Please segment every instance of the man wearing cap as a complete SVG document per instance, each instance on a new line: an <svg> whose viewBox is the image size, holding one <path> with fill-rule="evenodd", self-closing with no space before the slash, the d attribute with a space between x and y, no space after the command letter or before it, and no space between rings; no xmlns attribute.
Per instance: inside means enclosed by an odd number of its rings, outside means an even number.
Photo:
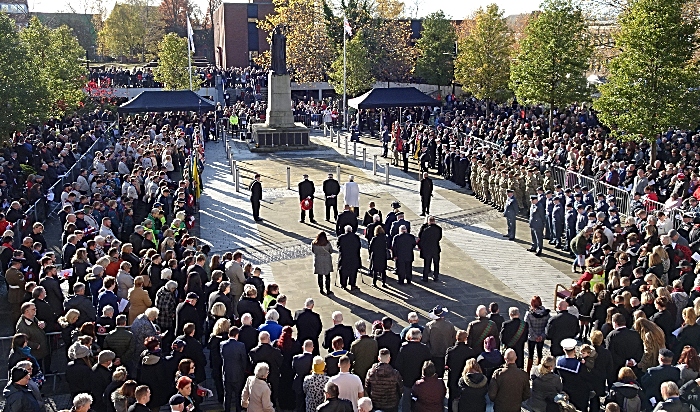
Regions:
<svg viewBox="0 0 700 412"><path fill-rule="evenodd" d="M98 412L109 411L111 407L107 403L103 396L105 390L112 380L112 363L116 357L115 353L109 350L103 350L98 354L97 363L92 368L92 395L94 400L93 409Z"/></svg>
<svg viewBox="0 0 700 412"><path fill-rule="evenodd" d="M255 174L254 179L251 183L249 189L251 193L250 198L252 209L254 221L259 222L263 220L259 216L260 207L260 203L262 199L262 195L263 191L261 181L260 174Z"/></svg>
<svg viewBox="0 0 700 412"><path fill-rule="evenodd" d="M565 214L564 207L561 201L561 197L557 196L553 198L553 206L551 214L552 240L550 240L550 244L554 244L557 249L562 249L562 237L564 233L565 223Z"/></svg>
<svg viewBox="0 0 700 412"><path fill-rule="evenodd" d="M43 410L28 385L31 376L27 369L19 367L13 367L10 372L10 379L3 391L3 396L5 399L5 405L4 410L10 412L39 412Z"/></svg>
<svg viewBox="0 0 700 412"><path fill-rule="evenodd" d="M648 368L645 374L640 377L639 382L648 400L654 398L656 402L662 402L661 385L663 382L670 381L676 383L680 382L680 370L672 365L674 356L672 351L665 348L660 348L658 355L659 366L652 367Z"/></svg>
<svg viewBox="0 0 700 412"><path fill-rule="evenodd" d="M590 391L586 368L576 356L576 339L568 338L557 342L558 346L562 349L563 356L559 356L556 361L556 369L562 380L563 391L569 395L570 402L580 411L587 412L589 407L589 399Z"/></svg>
<svg viewBox="0 0 700 412"><path fill-rule="evenodd" d="M531 240L532 238L531 248L527 251L535 252L537 256L541 256L543 245L543 234L545 222L545 209L543 205L539 200L537 195L531 195L530 198L531 202L530 211L529 225L531 233Z"/></svg>
<svg viewBox="0 0 700 412"><path fill-rule="evenodd" d="M325 220L328 221L330 220L330 211L333 207L334 216L334 220L337 220L338 216L337 203L337 197L340 192L340 186L337 180L334 179L332 173L329 173L327 179L323 183L323 190L325 197Z"/></svg>
<svg viewBox="0 0 700 412"><path fill-rule="evenodd" d="M186 398L180 394L176 394L171 396L168 403L170 407L171 412L185 412L185 404ZM224 409L225 412L229 412L230 408L228 409Z"/></svg>
<svg viewBox="0 0 700 412"><path fill-rule="evenodd" d="M514 242L516 234L516 228L517 214L520 212L517 200L514 195L514 189L507 189L507 198L505 203L503 215L506 219L507 223L508 232L509 233L502 235L510 240Z"/></svg>
<svg viewBox="0 0 700 412"><path fill-rule="evenodd" d="M201 328L196 325L200 324L201 318L196 307L199 297L196 292L189 292L186 296L185 301L179 303L176 309L176 325L175 330L172 335L177 336L183 332L184 326L188 323L195 323L195 337L199 339L202 333Z"/></svg>
<svg viewBox="0 0 700 412"><path fill-rule="evenodd" d="M437 305L427 314L432 320L425 325L421 341L429 347L432 360L435 365L438 377L442 378L444 373L445 357L447 350L455 343L455 338L456 328L449 320L445 319L445 315L448 311L447 308L443 308L441 305Z"/></svg>
<svg viewBox="0 0 700 412"><path fill-rule="evenodd" d="M314 196L315 192L315 187L313 181L308 180L308 174L304 174L303 179L298 185L299 200L302 202L307 199L313 202ZM309 213L309 218L311 223L316 223L314 218L313 207L313 203L312 204L308 211ZM303 223L305 222L306 212L302 207L301 210L301 216L299 222Z"/></svg>

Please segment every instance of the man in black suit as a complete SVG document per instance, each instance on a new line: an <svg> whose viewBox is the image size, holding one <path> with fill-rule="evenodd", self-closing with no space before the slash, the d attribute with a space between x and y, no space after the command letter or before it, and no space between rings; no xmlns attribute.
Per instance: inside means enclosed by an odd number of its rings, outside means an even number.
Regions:
<svg viewBox="0 0 700 412"><path fill-rule="evenodd" d="M176 309L176 330L172 332L176 336L183 332L185 324L192 323L195 325L194 337L197 339L201 339L202 333L201 319L196 308L197 302L199 298L195 292L189 292L184 302L179 303Z"/></svg>
<svg viewBox="0 0 700 412"><path fill-rule="evenodd" d="M252 326L253 318L249 313L244 313L241 317L241 323L242 325L239 331L237 340L244 344L245 349L247 353L258 344L258 332L256 328ZM249 370L252 371L252 368Z"/></svg>
<svg viewBox="0 0 700 412"><path fill-rule="evenodd" d="M613 361L613 370L617 371L624 366L628 366L632 367L640 361L643 355L644 351L643 343L640 336L635 330L627 328L625 319L623 315L617 313L612 316L612 321L614 330L610 332L606 338L606 347L611 353Z"/></svg>
<svg viewBox="0 0 700 412"><path fill-rule="evenodd" d="M182 353L183 358L187 358L193 360L195 367L195 374L197 381L202 382L206 379L206 374L205 367L207 362L204 354L202 345L200 342L200 338L196 338L194 335L196 327L194 323L188 323L184 325L183 334L177 337L176 340L182 340L186 345Z"/></svg>
<svg viewBox="0 0 700 412"><path fill-rule="evenodd" d="M300 202L306 199L313 201L315 192L315 187L313 181L308 180L308 174L304 174L303 179L298 185L299 198ZM314 217L313 208L313 204L308 212L309 212L309 218L311 223L316 223ZM300 223L305 223L306 211L302 208L301 213Z"/></svg>
<svg viewBox="0 0 700 412"><path fill-rule="evenodd" d="M522 369L524 365L524 345L528 338L528 333L529 329L527 323L520 319L520 313L518 307L511 307L509 310L509 314L510 320L503 323L500 334L501 338L501 343L508 348L512 348L517 355L516 364L518 368Z"/></svg>
<svg viewBox="0 0 700 412"><path fill-rule="evenodd" d="M253 182L250 185L249 189L251 193L250 198L253 213L253 217L256 222L262 221L263 220L259 217L260 203L262 199L262 189L261 180L260 174L255 174Z"/></svg>
<svg viewBox="0 0 700 412"><path fill-rule="evenodd" d="M77 250L77 246L76 245L78 241L77 236L73 235L69 235L67 238L67 243L63 246L62 255L63 268L65 269L72 268L72 264L71 261ZM3 238L3 243L8 243L6 242L7 238ZM9 242L12 242L12 238L10 238Z"/></svg>
<svg viewBox="0 0 700 412"><path fill-rule="evenodd" d="M337 180L334 179L332 173L329 173L327 179L323 183L323 190L325 197L325 220L328 221L330 220L330 211L333 207L334 215L334 220L337 220L338 216L337 203L337 197L340 192L340 186Z"/></svg>
<svg viewBox="0 0 700 412"><path fill-rule="evenodd" d="M374 233L377 226L382 226L380 213L379 215L379 213L372 216L373 220L372 222L367 225L364 226L366 226L365 231L365 237L369 245L374 236Z"/></svg>
<svg viewBox="0 0 700 412"><path fill-rule="evenodd" d="M430 204L433 191L433 184L432 180L428 177L428 173L425 171L422 175L422 179L420 183L421 211L422 209L420 216L424 216L429 213Z"/></svg>
<svg viewBox="0 0 700 412"><path fill-rule="evenodd" d="M552 356L560 356L565 355L561 345L561 340L569 338L575 338L579 332L579 323L577 317L568 312L568 303L562 300L558 304L558 313L550 318L545 329L546 338L551 340L551 344L550 348Z"/></svg>
<svg viewBox="0 0 700 412"><path fill-rule="evenodd" d="M303 344L303 354L295 355L292 360L292 368L295 374L292 386L296 396L295 409L298 412L305 412L305 394L303 390L303 379L311 373L314 355L313 356L314 346L312 340L305 340Z"/></svg>
<svg viewBox="0 0 700 412"><path fill-rule="evenodd" d="M271 400L274 406L278 405L277 398L279 391L280 370L283 360L283 356L279 349L270 345L270 336L268 332L264 331L259 333L259 344L249 352L251 363L251 369L254 369L257 364L264 362L268 364L270 370L266 381L270 384L271 390Z"/></svg>
<svg viewBox="0 0 700 412"><path fill-rule="evenodd" d="M421 342L422 334L418 328L411 328L407 334L407 341L402 344L396 363L396 368L400 373L403 380L403 396L401 402L401 411L411 411L411 390L416 381L422 378L422 368L425 361L431 360L431 352L427 345Z"/></svg>
<svg viewBox="0 0 700 412"><path fill-rule="evenodd" d="M348 282L351 290L357 290L356 281L358 271L362 266L360 255L361 243L359 236L354 232L352 227L349 225L345 227L345 233L339 236L337 240L337 247L339 252L338 265L338 270L340 277L341 288L347 290Z"/></svg>
<svg viewBox="0 0 700 412"><path fill-rule="evenodd" d="M416 238L408 232L407 228L402 225L399 229L399 233L393 238L392 245L393 258L396 262L396 269L398 277L398 284L401 285L405 282L410 285L412 280L412 264L414 257L413 250L416 244ZM398 220L395 224L402 221Z"/></svg>
<svg viewBox="0 0 700 412"><path fill-rule="evenodd" d="M233 304L229 296L231 287L230 281L223 281L218 284L218 290L210 294L208 300L208 307L209 312L215 303L220 302L226 307L226 317L230 319L233 315Z"/></svg>
<svg viewBox="0 0 700 412"><path fill-rule="evenodd" d="M435 216L429 216L427 224L424 224L419 231L418 236L418 244L420 251L420 256L424 261L423 274L422 281L428 281L428 279L431 267L431 262L434 269L433 274L433 281L439 281L439 270L440 254L441 250L440 246L440 242L442 238L442 228L436 224Z"/></svg>
<svg viewBox="0 0 700 412"><path fill-rule="evenodd" d="M246 372L248 361L248 357L244 343L238 342L239 328L234 326L229 331L229 339L220 343L220 350L223 361L224 401L224 412L230 412L232 403L234 405L236 412L241 412L241 406L240 397L246 377Z"/></svg>
<svg viewBox="0 0 700 412"><path fill-rule="evenodd" d="M297 340L302 341L311 340L313 344L313 355L319 355L319 337L322 331L322 322L319 314L313 311L315 303L313 299L307 297L304 309L295 312L294 319L297 331Z"/></svg>
<svg viewBox="0 0 700 412"><path fill-rule="evenodd" d="M357 231L358 226L358 222L357 217L354 212L350 210L350 206L345 204L344 211L336 218L336 235L339 236L345 233L345 227L350 225L353 229L353 233Z"/></svg>
<svg viewBox="0 0 700 412"><path fill-rule="evenodd" d="M274 305L269 307L268 309L275 309L279 315L278 324L282 326L294 326L294 321L290 310L286 308L287 298L284 294L278 295L276 301L278 302Z"/></svg>
<svg viewBox="0 0 700 412"><path fill-rule="evenodd" d="M44 273L45 277L39 282L39 286L44 287L46 294L46 300L51 306L56 314L60 316L63 312L64 296L59 282L56 278L57 272L57 267L53 265L49 265L44 268ZM89 319L79 319L78 322L81 325ZM92 319L94 321L95 311L93 306L92 313ZM77 282L73 287L75 293L77 294L76 288ZM83 292L84 294L85 285L81 283ZM82 312L81 313L81 318L87 315Z"/></svg>
<svg viewBox="0 0 700 412"><path fill-rule="evenodd" d="M456 336L457 341L454 346L447 349L445 359L445 366L448 371L448 377L447 385L449 389L450 397L449 395L448 405L452 405L452 402L460 391L458 385L459 379L461 378L463 370L467 360L473 358L477 358L479 353L466 344L468 335L466 331L462 330L458 330Z"/></svg>
<svg viewBox="0 0 700 412"><path fill-rule="evenodd" d="M696 404L686 397L681 398L680 392L685 390L688 387L684 385L680 391L676 382L668 381L661 384L661 395L664 401L657 404L655 410L660 411L673 411L688 412L696 408L691 409L690 405L695 406ZM698 386L694 380L692 385ZM687 396L687 393L682 394Z"/></svg>
<svg viewBox="0 0 700 412"><path fill-rule="evenodd" d="M382 332L375 335L375 339L378 345L378 349L385 348L389 350L391 358L390 359L390 365L394 366L402 343L402 340L399 334L392 331L393 321L390 317L382 317Z"/></svg>
<svg viewBox="0 0 700 412"><path fill-rule="evenodd" d="M666 398L662 398L661 387L662 383L669 381L673 382L677 384L680 382L680 370L672 365L673 359L673 352L665 348L661 348L658 355L659 366L652 367L648 368L646 373L640 377L639 382L648 400L655 399L657 403Z"/></svg>
<svg viewBox="0 0 700 412"><path fill-rule="evenodd" d="M334 337L338 336L342 337L344 345L343 349L349 350L350 346L354 340L354 332L352 327L343 325L343 316L341 312L337 311L332 313L332 318L334 326L326 330L324 333L323 348L330 350L332 347L332 342Z"/></svg>

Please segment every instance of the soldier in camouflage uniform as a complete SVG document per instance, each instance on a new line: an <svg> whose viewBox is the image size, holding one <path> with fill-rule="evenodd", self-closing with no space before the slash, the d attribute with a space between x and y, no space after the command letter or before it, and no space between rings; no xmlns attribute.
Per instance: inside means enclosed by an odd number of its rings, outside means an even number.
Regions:
<svg viewBox="0 0 700 412"><path fill-rule="evenodd" d="M478 177L478 174L481 167L481 162L477 160L476 156L472 156L470 179L471 188L475 195L479 198L478 191L480 184Z"/></svg>
<svg viewBox="0 0 700 412"><path fill-rule="evenodd" d="M525 210L525 203L522 201L525 197L525 179L522 172L521 168L516 176L516 180L517 184L513 188L516 200L518 204L520 212Z"/></svg>
<svg viewBox="0 0 700 412"><path fill-rule="evenodd" d="M533 169L526 169L525 186L524 194L523 199L523 204L530 204L529 196L536 193L537 184L532 170Z"/></svg>
<svg viewBox="0 0 700 412"><path fill-rule="evenodd" d="M495 167L495 166L490 169L489 180L490 204L495 205L497 200L498 180L499 176Z"/></svg>
<svg viewBox="0 0 700 412"><path fill-rule="evenodd" d="M549 170L545 170L545 175L542 182L542 186L545 191L545 192L550 191L554 191L554 179L552 178L551 171Z"/></svg>
<svg viewBox="0 0 700 412"><path fill-rule="evenodd" d="M507 194L506 192L509 187L509 183L508 174L504 168L501 172L501 177L499 181L500 185L499 189L499 200L498 207L501 208L505 205Z"/></svg>

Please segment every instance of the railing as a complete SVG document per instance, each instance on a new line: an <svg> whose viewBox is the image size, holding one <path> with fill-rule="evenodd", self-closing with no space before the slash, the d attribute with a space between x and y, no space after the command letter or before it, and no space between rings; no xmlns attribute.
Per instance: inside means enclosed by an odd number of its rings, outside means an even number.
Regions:
<svg viewBox="0 0 700 412"><path fill-rule="evenodd" d="M334 141L340 142L340 131L328 126L328 125L324 124L323 127L323 133L324 137L330 137L332 143Z"/></svg>
<svg viewBox="0 0 700 412"><path fill-rule="evenodd" d="M63 347L59 348L54 344L51 343L56 335L60 341L61 337L61 332L46 332L46 344L50 348L48 356L52 356L52 365L67 365L67 348ZM3 356L3 359L8 359L10 354L13 336L4 336L0 338L0 356ZM4 386L8 380L8 365L6 361L5 363L0 363L0 385ZM65 372L57 372L49 374L42 370L46 379L51 378L52 380L52 393L56 393L56 378L65 375ZM58 354L58 356L53 357L54 354ZM56 369L54 366L52 369Z"/></svg>

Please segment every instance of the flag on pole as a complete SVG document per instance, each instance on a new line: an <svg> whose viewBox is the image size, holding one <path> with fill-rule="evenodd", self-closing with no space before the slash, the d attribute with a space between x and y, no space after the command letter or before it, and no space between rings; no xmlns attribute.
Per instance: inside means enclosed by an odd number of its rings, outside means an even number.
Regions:
<svg viewBox="0 0 700 412"><path fill-rule="evenodd" d="M344 29L346 33L350 36L352 36L352 28L346 17L344 17Z"/></svg>
<svg viewBox="0 0 700 412"><path fill-rule="evenodd" d="M187 32L189 49L193 54L195 51L195 47L193 38L194 34L193 31L189 17L187 17Z"/></svg>

